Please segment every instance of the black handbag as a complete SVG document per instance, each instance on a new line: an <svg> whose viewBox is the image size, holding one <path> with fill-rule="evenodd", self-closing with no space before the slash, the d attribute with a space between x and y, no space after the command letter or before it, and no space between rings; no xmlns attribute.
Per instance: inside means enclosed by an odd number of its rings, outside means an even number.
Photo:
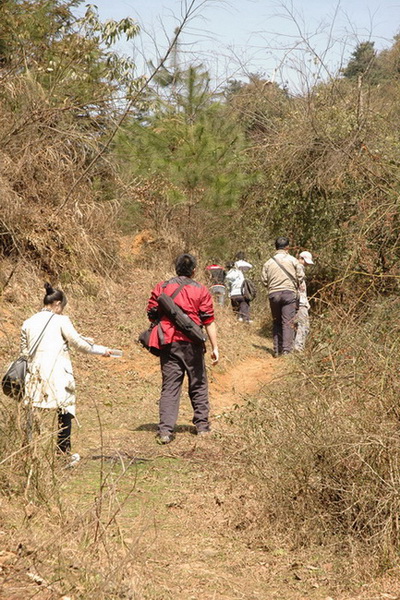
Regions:
<svg viewBox="0 0 400 600"><path fill-rule="evenodd" d="M154 323L152 323L149 328L144 331L140 334L138 338L138 342L146 349L151 353L156 356L160 355L160 349L149 345L150 340L150 336L152 329L157 325Z"/></svg>
<svg viewBox="0 0 400 600"><path fill-rule="evenodd" d="M4 394L8 396L13 397L20 400L24 393L24 386L27 370L27 357L22 356L11 363L2 380L2 389Z"/></svg>
<svg viewBox="0 0 400 600"><path fill-rule="evenodd" d="M25 380L27 372L27 366L28 358L32 357L36 351L39 344L43 336L45 329L54 315L53 313L35 342L27 356L21 356L11 363L2 379L2 390L4 394L19 400L23 397L25 389Z"/></svg>

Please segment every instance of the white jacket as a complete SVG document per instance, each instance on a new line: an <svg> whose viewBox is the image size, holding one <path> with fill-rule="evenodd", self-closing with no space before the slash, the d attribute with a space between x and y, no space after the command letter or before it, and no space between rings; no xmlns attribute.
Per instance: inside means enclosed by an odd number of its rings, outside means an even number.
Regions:
<svg viewBox="0 0 400 600"><path fill-rule="evenodd" d="M235 262L235 267L239 269L243 272L246 272L252 268L252 264L244 260L241 259Z"/></svg>
<svg viewBox="0 0 400 600"><path fill-rule="evenodd" d="M81 351L88 353L93 352L93 346L78 334L68 316L56 314L48 310L42 310L25 321L22 326L21 335L21 348L22 354L27 355L39 337L45 325L49 321L37 349L32 358L28 358L28 370L25 385L25 392L24 401L35 407L50 409L56 408L75 415L75 382L68 347L72 346Z"/></svg>
<svg viewBox="0 0 400 600"><path fill-rule="evenodd" d="M242 296L242 284L245 278L243 273L240 269L236 268L232 268L227 274L224 282L229 291L230 297L235 296Z"/></svg>

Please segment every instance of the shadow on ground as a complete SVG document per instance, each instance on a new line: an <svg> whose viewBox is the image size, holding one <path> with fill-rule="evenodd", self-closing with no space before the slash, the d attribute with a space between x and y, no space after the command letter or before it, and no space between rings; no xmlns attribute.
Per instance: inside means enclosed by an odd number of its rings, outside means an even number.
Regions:
<svg viewBox="0 0 400 600"><path fill-rule="evenodd" d="M195 427L191 425L177 425L175 428L175 433L182 433L187 432L196 435L197 432ZM154 423L149 423L147 424L142 424L133 430L136 431L142 431L157 432L158 430L158 424Z"/></svg>
<svg viewBox="0 0 400 600"><path fill-rule="evenodd" d="M267 353L274 357L274 352L272 348L267 346L256 344L252 344L254 348L261 350L262 350Z"/></svg>

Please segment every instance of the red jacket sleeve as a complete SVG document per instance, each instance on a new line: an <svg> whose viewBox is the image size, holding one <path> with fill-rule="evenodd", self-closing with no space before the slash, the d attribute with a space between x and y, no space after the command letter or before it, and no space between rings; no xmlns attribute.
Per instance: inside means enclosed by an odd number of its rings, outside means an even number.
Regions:
<svg viewBox="0 0 400 600"><path fill-rule="evenodd" d="M206 325L214 321L214 313L213 302L212 297L208 289L203 285L199 306L199 314L202 324Z"/></svg>
<svg viewBox="0 0 400 600"><path fill-rule="evenodd" d="M158 319L158 298L162 292L162 283L158 283L154 288L151 293L148 303L147 308L147 313L149 320L153 322Z"/></svg>

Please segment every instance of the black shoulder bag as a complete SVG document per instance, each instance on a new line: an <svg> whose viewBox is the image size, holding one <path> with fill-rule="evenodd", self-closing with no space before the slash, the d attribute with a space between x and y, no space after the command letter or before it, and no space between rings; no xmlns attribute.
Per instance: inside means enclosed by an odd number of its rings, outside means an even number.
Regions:
<svg viewBox="0 0 400 600"><path fill-rule="evenodd" d="M25 388L25 381L27 370L27 366L28 358L33 357L43 336L45 329L54 315L54 312L48 320L45 326L30 350L27 356L21 356L11 363L2 379L2 390L4 394L19 400L23 397Z"/></svg>
<svg viewBox="0 0 400 600"><path fill-rule="evenodd" d="M206 337L201 326L196 323L189 317L185 311L174 302L174 298L178 295L181 290L188 283L183 283L175 290L171 296L170 296L163 292L158 299L158 304L164 315L168 317L180 331L186 335L191 341L198 344L202 344L206 341Z"/></svg>

